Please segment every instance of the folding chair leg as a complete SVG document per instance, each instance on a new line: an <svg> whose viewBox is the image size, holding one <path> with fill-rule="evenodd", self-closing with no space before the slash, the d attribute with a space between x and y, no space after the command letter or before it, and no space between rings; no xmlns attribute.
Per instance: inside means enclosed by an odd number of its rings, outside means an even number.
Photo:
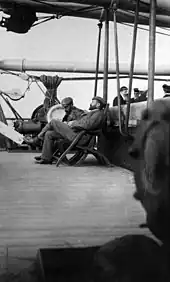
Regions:
<svg viewBox="0 0 170 282"><path fill-rule="evenodd" d="M77 158L73 165L78 166L87 158L88 154L89 153L85 152L81 155L82 156L78 158L80 159Z"/></svg>
<svg viewBox="0 0 170 282"><path fill-rule="evenodd" d="M99 150L91 149L89 147L88 152L94 155L100 164L105 165L109 167L114 167L114 165L110 163L110 162L106 156L104 156L101 152L97 151Z"/></svg>
<svg viewBox="0 0 170 282"><path fill-rule="evenodd" d="M74 148L74 145L75 147L77 143L83 135L84 135L85 131L81 131L74 139L70 145L59 158L56 164L56 166L59 166L60 162L64 159L65 159L67 154L70 152L71 152L72 148ZM70 165L70 162L68 161L69 162L68 165Z"/></svg>
<svg viewBox="0 0 170 282"><path fill-rule="evenodd" d="M66 156L67 154L70 150L68 147L65 152L59 157L56 163L57 168L61 162L66 159ZM67 164L70 165L69 160Z"/></svg>
<svg viewBox="0 0 170 282"><path fill-rule="evenodd" d="M56 163L57 168L61 163L63 163L69 166L70 164L69 160L66 158L66 157L65 151L58 159Z"/></svg>

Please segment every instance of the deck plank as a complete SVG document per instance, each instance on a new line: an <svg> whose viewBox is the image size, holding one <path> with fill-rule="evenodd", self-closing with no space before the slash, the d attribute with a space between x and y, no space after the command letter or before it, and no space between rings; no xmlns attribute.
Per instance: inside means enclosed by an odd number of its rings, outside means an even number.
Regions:
<svg viewBox="0 0 170 282"><path fill-rule="evenodd" d="M61 166L57 168L55 165L46 165L46 166L34 164L33 160L34 154L22 153L14 153L0 152L0 249L1 253L8 248L10 253L22 251L23 256L26 248L32 250L31 255L40 247L87 245L97 245L105 242L116 236L120 236L129 233L145 233L149 234L149 232L138 228L139 224L144 222L145 218L143 210L138 202L135 201L132 196L134 189L132 173L119 167L108 168L99 166L95 161L88 160L80 167L67 167Z"/></svg>

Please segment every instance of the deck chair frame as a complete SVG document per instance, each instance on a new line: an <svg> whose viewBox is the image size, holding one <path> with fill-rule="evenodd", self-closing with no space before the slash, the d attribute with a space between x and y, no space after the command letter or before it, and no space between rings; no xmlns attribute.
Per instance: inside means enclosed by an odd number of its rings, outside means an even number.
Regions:
<svg viewBox="0 0 170 282"><path fill-rule="evenodd" d="M58 156L57 155L57 151L55 152L54 157L56 160L56 166L59 166L62 162L63 164L72 166L75 165L80 165L86 158L88 154L92 154L97 159L100 164L108 166L112 166L112 165L106 156L100 152L99 151L96 147L96 138L101 134L104 129L106 125L108 109L109 109L109 104L107 104L104 110L104 116L102 124L100 129L91 131L85 130L80 131L71 143L71 144L68 145L66 149L64 149L64 140L63 143L62 142L62 140L60 145L63 145L63 149L58 150L62 154ZM89 138L86 144L82 145L78 144L81 139L85 134L89 134ZM68 154L73 152L74 151L75 152L72 157L68 160L67 155Z"/></svg>

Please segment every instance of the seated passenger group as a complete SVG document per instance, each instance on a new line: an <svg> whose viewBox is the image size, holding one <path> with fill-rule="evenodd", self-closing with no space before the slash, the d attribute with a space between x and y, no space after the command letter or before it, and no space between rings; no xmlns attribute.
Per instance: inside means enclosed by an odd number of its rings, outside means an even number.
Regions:
<svg viewBox="0 0 170 282"><path fill-rule="evenodd" d="M100 128L103 121L104 115L104 109L106 104L103 98L97 96L93 98L89 108L90 112L86 112L80 109L76 108L73 104L72 98L68 97L62 100L61 104L65 110L65 115L62 121L56 119L52 119L42 130L37 137L33 138L29 138L25 137L24 140L27 144L31 145L35 145L43 141L42 153L40 157L35 158L37 163L42 164L51 164L54 151L54 141L65 140L71 143L80 131L85 130L96 130ZM80 141L81 145L85 144L89 138L89 134L85 134Z"/></svg>

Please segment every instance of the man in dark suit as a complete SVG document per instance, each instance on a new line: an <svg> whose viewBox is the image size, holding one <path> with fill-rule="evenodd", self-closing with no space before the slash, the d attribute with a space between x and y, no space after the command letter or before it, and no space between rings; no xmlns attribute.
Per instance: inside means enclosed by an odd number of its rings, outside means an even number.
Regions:
<svg viewBox="0 0 170 282"><path fill-rule="evenodd" d="M92 101L90 105L89 112L85 113L77 120L73 120L65 123L58 120L53 119L50 123L47 124L39 134L37 138L29 140L25 139L26 144L33 144L37 142L37 140L41 140L44 139L42 151L41 160L37 163L44 164L51 164L52 162L53 150L54 141L63 139L66 140L71 143L77 135L81 130L95 130L99 129L103 121L104 115L104 110L103 110L106 104L103 98L97 96L92 99ZM89 138L88 134L80 141L84 143L86 138Z"/></svg>
<svg viewBox="0 0 170 282"><path fill-rule="evenodd" d="M65 98L61 101L62 108L63 107L65 110L65 116L64 116L62 121L64 122L68 122L70 121L79 119L80 117L84 112L83 110L78 108L73 105L73 99L71 97L67 97Z"/></svg>
<svg viewBox="0 0 170 282"><path fill-rule="evenodd" d="M121 105L123 105L127 103L128 95L128 88L126 86L122 86L120 89L120 101ZM118 97L115 97L113 101L113 106L118 106Z"/></svg>

